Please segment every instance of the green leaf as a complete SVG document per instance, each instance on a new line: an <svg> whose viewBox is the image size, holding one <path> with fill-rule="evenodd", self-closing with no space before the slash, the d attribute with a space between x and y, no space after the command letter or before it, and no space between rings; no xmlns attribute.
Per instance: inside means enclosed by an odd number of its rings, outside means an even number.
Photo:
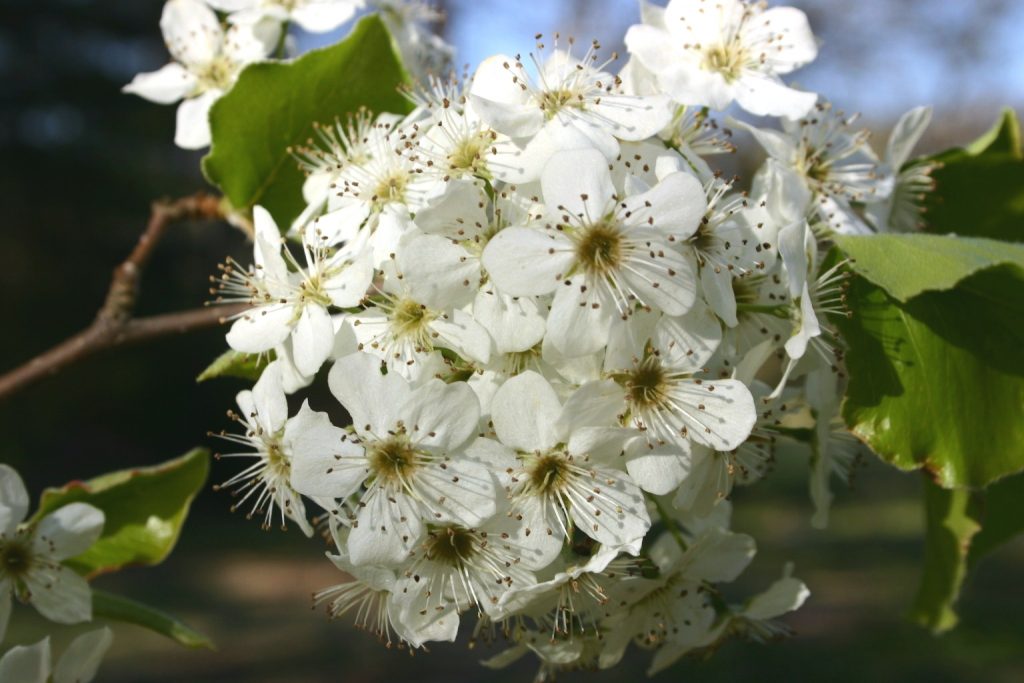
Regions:
<svg viewBox="0 0 1024 683"><path fill-rule="evenodd" d="M209 365L197 378L197 383L220 377L231 377L254 381L258 379L265 368L273 359L273 353L253 354L247 354L232 350L228 350L222 354Z"/></svg>
<svg viewBox="0 0 1024 683"><path fill-rule="evenodd" d="M203 159L203 170L210 182L217 185L236 209L248 210L258 203L268 209L282 229L286 229L304 207L301 191L303 176L288 150L292 146L304 143L313 135L313 122L327 123L365 106L375 112L407 113L412 106L396 89L409 80L387 30L378 16L368 16L360 21L346 39L331 47L311 51L294 61L256 63L245 68L230 91L215 103L210 112L212 143L210 153Z"/></svg>
<svg viewBox="0 0 1024 683"><path fill-rule="evenodd" d="M846 424L884 460L904 470L924 468L944 487L981 487L1024 468L1024 324L1024 302L1021 270L1004 266L985 270L965 278L953 291L928 291L902 303L862 277L854 278L846 295L851 317L835 320L847 345L846 359L849 382L842 410Z"/></svg>
<svg viewBox="0 0 1024 683"><path fill-rule="evenodd" d="M943 166L932 173L937 189L927 195L925 203L928 232L992 238L1010 241L1024 241L1024 158L1021 151L1020 127L1015 113L1007 108L996 126L966 148L951 149L931 158Z"/></svg>
<svg viewBox="0 0 1024 683"><path fill-rule="evenodd" d="M957 153L968 156L979 156L986 153L1008 153L1019 159L1024 157L1021 152L1021 137L1019 121L1013 109L1007 107L1003 111L1000 118L990 130L961 150L946 153L954 158Z"/></svg>
<svg viewBox="0 0 1024 683"><path fill-rule="evenodd" d="M852 260L851 269L884 289L897 300L904 302L926 291L941 291L953 289L964 279L980 271L1006 264L1024 276L1024 245L1010 244L989 239L955 237L946 235L910 234L883 234L867 236L835 236L835 242Z"/></svg>
<svg viewBox="0 0 1024 683"><path fill-rule="evenodd" d="M978 501L972 492L965 490L946 490L926 480L925 489L926 535L924 572L909 615L911 619L939 634L957 625L957 616L953 609L967 571L967 559L972 538L979 532L978 514Z"/></svg>
<svg viewBox="0 0 1024 683"><path fill-rule="evenodd" d="M925 563L920 584L910 615L912 619L936 632L942 632L955 626L957 618L954 608L962 586L968 574L984 556L1024 531L1024 475L1016 475L1000 481L979 492L964 489L946 490L926 480L924 493L926 521Z"/></svg>
<svg viewBox="0 0 1024 683"><path fill-rule="evenodd" d="M212 650L216 649L212 641L205 635L193 629L176 618L161 611L136 601L93 588L92 594L93 610L94 616L102 618L135 624L165 636L188 648L203 648Z"/></svg>
<svg viewBox="0 0 1024 683"><path fill-rule="evenodd" d="M32 520L37 520L54 510L72 502L85 502L98 508L105 513L105 523L101 537L88 551L66 562L79 573L90 576L118 570L126 565L154 565L165 559L174 547L188 512L192 500L206 480L209 468L209 453L204 449L196 449L183 456L156 466L117 471L86 481L74 481L60 488L49 488L43 492L38 510Z"/></svg>
<svg viewBox="0 0 1024 683"><path fill-rule="evenodd" d="M981 512L982 520L982 529L973 540L968 558L970 567L975 566L984 556L1018 535L1024 532L1024 474L1019 474L998 481L985 489Z"/></svg>

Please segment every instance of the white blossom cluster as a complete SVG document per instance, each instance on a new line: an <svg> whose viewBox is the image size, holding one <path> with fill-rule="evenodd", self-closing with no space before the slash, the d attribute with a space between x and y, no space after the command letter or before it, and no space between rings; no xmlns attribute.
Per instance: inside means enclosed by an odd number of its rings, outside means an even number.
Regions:
<svg viewBox="0 0 1024 683"><path fill-rule="evenodd" d="M208 117L211 106L231 88L240 73L247 65L273 57L283 57L292 52L287 27L294 25L309 33L325 33L336 29L365 7L377 9L394 36L408 67L416 74L447 67L452 55L451 47L425 28L425 24L440 20L438 13L417 0L166 0L159 25L173 61L156 71L138 74L123 90L160 104L182 103L177 108L175 144L186 149L203 149L211 143Z"/></svg>
<svg viewBox="0 0 1024 683"><path fill-rule="evenodd" d="M100 537L105 521L105 514L93 505L74 501L36 519L26 520L29 507L29 496L21 478L13 468L0 463L0 646L4 641L12 609L13 597L32 605L46 619L59 624L78 624L93 620L92 592L86 579L64 563L87 551ZM23 683L87 683L93 679L112 640L112 631L105 626L78 636L53 666L48 636L32 646L13 646L0 657L0 681Z"/></svg>
<svg viewBox="0 0 1024 683"><path fill-rule="evenodd" d="M768 470L777 441L800 431L811 444L811 489L817 526L827 523L830 476L848 470L854 450L837 417L842 377L838 340L826 316L844 313L842 264L828 261L830 235L915 227L929 168L903 168L930 115L915 109L902 120L881 159L847 117L817 95L787 85L781 78L815 58L817 49L804 13L740 0L671 0L665 8L643 3L642 21L625 35L631 58L619 69L594 46L538 45L528 57L497 55L485 60L470 79L434 79L410 96L416 106L410 115L362 112L317 128L317 139L295 153L308 178L303 191L308 206L294 225L278 227L268 212L256 206L253 265L226 264L216 284L217 301L249 303L226 336L232 350L273 358L254 387L238 395L239 456L250 464L225 484L267 525L288 519L313 535L315 505L334 548L328 557L349 579L315 596L336 617L346 615L387 642L412 647L456 638L464 615L475 638L506 637L511 647L487 663L499 667L532 650L546 671L617 664L630 642L654 651L651 673L733 635L764 640L787 630L773 620L802 605L809 591L786 571L779 581L742 604L728 604L717 586L735 580L755 554L753 538L729 530L732 487L755 483ZM710 157L733 148L710 114L726 110L781 118L781 129L729 122L751 133L768 155L745 193L711 170ZM328 414L305 404L291 415L287 399L323 374L339 408ZM219 8L277 18L280 3L221 3ZM183 64L198 40L193 33L176 55Z"/></svg>

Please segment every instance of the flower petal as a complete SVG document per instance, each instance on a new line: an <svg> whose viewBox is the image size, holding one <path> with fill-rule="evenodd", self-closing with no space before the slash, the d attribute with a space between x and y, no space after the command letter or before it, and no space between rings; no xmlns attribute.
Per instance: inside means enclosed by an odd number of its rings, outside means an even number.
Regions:
<svg viewBox="0 0 1024 683"><path fill-rule="evenodd" d="M526 371L510 379L498 389L491 402L491 417L495 431L502 443L524 453L547 450L559 442L559 431L556 426L562 407L557 395L547 380L534 371Z"/></svg>
<svg viewBox="0 0 1024 683"><path fill-rule="evenodd" d="M0 464L0 535L9 536L13 534L18 526L24 519L28 509L29 501L28 493L20 476L13 468L5 464Z"/></svg>
<svg viewBox="0 0 1024 683"><path fill-rule="evenodd" d="M150 101L162 104L171 104L189 95L195 88L197 84L197 78L176 62L172 62L156 71L137 74L130 83L122 87L122 92L137 95Z"/></svg>
<svg viewBox="0 0 1024 683"><path fill-rule="evenodd" d="M36 527L33 536L33 545L35 552L58 561L78 556L90 548L102 534L105 518L104 513L92 505L75 502L64 506L45 516Z"/></svg>

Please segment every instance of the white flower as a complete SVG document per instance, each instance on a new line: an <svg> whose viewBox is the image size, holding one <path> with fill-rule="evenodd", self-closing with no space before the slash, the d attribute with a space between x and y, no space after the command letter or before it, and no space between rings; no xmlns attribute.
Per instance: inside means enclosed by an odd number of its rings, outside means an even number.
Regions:
<svg viewBox="0 0 1024 683"><path fill-rule="evenodd" d="M711 357L721 338L721 327L705 306L679 318L662 316L649 334L633 333L639 343L629 364L622 364L608 372L616 381L604 383L615 388L604 395L631 426L641 431L644 438L633 441L626 466L632 478L645 490L659 495L674 490L688 473L691 466L691 443L724 451L735 449L748 437L756 419L756 411L750 391L744 383L735 379L711 380L695 376L701 373L701 364Z"/></svg>
<svg viewBox="0 0 1024 683"><path fill-rule="evenodd" d="M363 352L338 359L329 375L330 390L352 416L354 435L333 440L333 447L299 450L293 454L292 485L302 494L325 498L345 498L359 493L358 511L347 540L348 557L355 565L400 563L423 536L427 524L455 523L471 529L496 512L495 481L486 467L465 457L465 451L473 441L479 418L479 405L473 392L463 383L449 384L435 379L414 388L394 372L382 376L379 359Z"/></svg>
<svg viewBox="0 0 1024 683"><path fill-rule="evenodd" d="M624 442L635 433L608 425L614 424L614 415L593 410L586 389L580 390L563 406L548 381L535 372L527 371L507 381L494 396L491 406L491 419L500 442L516 451L515 459L508 461L508 488L513 514L523 517L527 532L544 541L543 550L551 560L576 528L599 543L635 554L650 522L640 491L630 478L619 468Z"/></svg>
<svg viewBox="0 0 1024 683"><path fill-rule="evenodd" d="M419 645L427 638L435 640L455 640L461 613L475 606L479 615L498 620L508 615L501 600L510 591L533 586L536 581L533 571L544 567L547 561L540 549L537 537L531 538L524 533L524 522L500 513L476 528L470 529L457 525L439 525L428 530L422 542L414 549L395 586L396 600L403 605L402 622L412 635L414 645Z"/></svg>
<svg viewBox="0 0 1024 683"><path fill-rule="evenodd" d="M766 590L750 599L745 606L735 610L731 627L740 629L751 640L762 642L781 636L790 634L789 628L775 620L787 613L798 610L810 595L810 591L803 582L791 576L792 566L788 563L784 569L782 578L776 581Z"/></svg>
<svg viewBox="0 0 1024 683"><path fill-rule="evenodd" d="M206 0L213 8L230 14L230 21L239 24L255 24L267 18L281 23L294 22L304 30L315 33L321 33L333 30L351 18L363 5L363 0Z"/></svg>
<svg viewBox="0 0 1024 683"><path fill-rule="evenodd" d="M289 420L286 394L282 385L283 361L277 360L268 365L251 391L242 391L236 397L241 414L229 413L230 417L246 428L243 434L218 434L221 438L254 450L219 454L217 458L232 458L253 459L252 463L215 489L237 487L231 494L240 497L232 506L232 511L249 503L251 507L248 518L260 513L263 518L262 528L268 529L272 526L276 511L284 529L286 518L293 520L307 536L312 536L313 530L307 518L304 504L301 497L291 486L292 463L296 449L306 449L312 435L311 431L320 426L327 416L311 411L305 403L297 416Z"/></svg>
<svg viewBox="0 0 1024 683"><path fill-rule="evenodd" d="M396 602L394 592L396 577L393 570L384 567L358 566L351 563L344 552L344 543L335 535L335 541L342 550L339 554L326 553L334 565L350 579L320 591L313 596L315 606L326 602L328 614L331 619L337 619L353 612L356 627L371 633L388 646L392 647L394 635L399 647L411 640L407 630L400 621L401 606Z"/></svg>
<svg viewBox="0 0 1024 683"><path fill-rule="evenodd" d="M420 298L430 290L415 290L392 268L385 268L386 279L379 294L370 298L372 305L359 312L347 316L346 320L358 343L358 350L375 355L385 361L389 372L395 372L410 380L426 377L436 368L440 349L448 349L471 361L486 363L490 358L491 340L486 330L466 311L453 307L434 308L424 303ZM425 257L434 257L434 252L426 252Z"/></svg>
<svg viewBox="0 0 1024 683"><path fill-rule="evenodd" d="M941 165L936 162L917 160L909 164L910 154L931 121L932 111L930 107L917 107L905 113L893 128L887 146L884 161L889 173L896 175L895 183L892 193L882 201L869 203L866 209L866 216L876 230L883 232L888 230L909 232L922 228L924 224L922 203L925 196L935 188L935 182L931 174Z"/></svg>
<svg viewBox="0 0 1024 683"><path fill-rule="evenodd" d="M782 116L794 119L805 115L814 105L816 95L788 88L779 77L813 61L818 49L804 13L792 7L764 8L764 4L745 0L671 0L663 12L649 12L648 23L631 26L625 37L627 48L644 67L655 74L661 90L683 105L704 105L716 110L724 110L733 100L752 114Z"/></svg>
<svg viewBox="0 0 1024 683"><path fill-rule="evenodd" d="M813 209L830 230L846 234L866 234L872 231L850 203L874 203L891 195L894 181L892 174L882 166L868 143L868 130L852 131L851 127L857 116L847 116L823 100L806 117L796 121L782 120L783 131L758 128L741 121L729 121L749 131L778 167L766 166L759 174L772 171L783 174L782 182L803 186L813 201ZM794 190L785 190L792 195Z"/></svg>
<svg viewBox="0 0 1024 683"><path fill-rule="evenodd" d="M615 584L612 599L624 603L620 618L613 622L605 640L605 648L600 657L601 669L617 664L631 640L645 649L658 648L648 673L652 675L669 665L691 649L712 643L720 634L721 627L715 627L716 613L708 583L732 582L749 564L756 552L752 537L713 527L698 535L684 552L669 534L662 535L651 549L651 558L658 569L659 577L652 579L639 579Z"/></svg>
<svg viewBox="0 0 1024 683"><path fill-rule="evenodd" d="M175 142L180 148L199 149L210 145L208 113L212 104L230 88L244 66L268 56L277 40L276 32L234 26L225 31L212 10L200 0L168 0L164 7L160 23L165 41L174 61L155 72L140 73L122 90L161 104L170 104L184 99L177 111Z"/></svg>
<svg viewBox="0 0 1024 683"><path fill-rule="evenodd" d="M418 142L422 132L418 124L392 115L381 115L356 148L348 147L347 163L341 165L329 185L325 213L312 223L312 227L322 235L326 244L333 245L358 239L369 244L372 250L374 267L378 267L395 254L402 235L412 229L411 213L426 205L428 200L444 191L446 183L433 173L427 173L425 163L418 154Z"/></svg>
<svg viewBox="0 0 1024 683"><path fill-rule="evenodd" d="M290 338L295 368L303 375L312 376L329 356L334 344L335 333L329 309L353 307L363 299L374 275L367 252L360 249L335 251L325 246L321 235L315 230L307 230L302 237L306 266L305 270L296 263L282 243L282 239L270 214L258 205L254 210L255 236L254 267L244 271L229 263L219 281L218 302L243 301L254 307L239 314L227 335L228 344L235 350L245 353L260 353L271 350ZM295 272L289 272L286 257L291 260Z"/></svg>
<svg viewBox="0 0 1024 683"><path fill-rule="evenodd" d="M11 683L90 683L95 677L103 658L113 639L111 630L106 627L81 634L72 641L57 662L56 666L52 668L49 636L31 646L17 646L10 649L0 660L0 680Z"/></svg>
<svg viewBox="0 0 1024 683"><path fill-rule="evenodd" d="M673 112L666 97L623 95L619 79L604 70L608 63L596 64L595 44L579 61L569 53L556 49L540 64L534 55L537 77L532 77L518 58L496 55L484 60L477 69L472 86L470 100L479 116L495 130L517 141L522 149L515 172L504 171L503 179L516 182L526 182L537 178L550 157L557 151L588 146L599 150L608 161L614 160L619 152L618 140L639 141L654 135L668 124Z"/></svg>
<svg viewBox="0 0 1024 683"><path fill-rule="evenodd" d="M20 476L9 466L0 464L0 641L5 633L11 609L11 594L31 604L45 617L57 623L72 624L92 620L91 592L87 581L61 562L86 552L100 537L104 523L104 513L91 505L77 502L67 504L46 515L36 523L23 525L29 504L28 495Z"/></svg>
<svg viewBox="0 0 1024 683"><path fill-rule="evenodd" d="M483 256L483 264L501 291L514 296L555 294L548 320L548 334L557 349L568 356L583 355L600 350L605 345L613 316L629 316L638 304L679 315L689 310L698 295L694 259L673 246L693 234L707 205L698 180L683 172L672 173L647 192L616 198L608 166L600 153L589 149L557 153L546 166L542 177L545 204L562 212L560 223L543 229L512 227L501 231L489 242Z"/></svg>

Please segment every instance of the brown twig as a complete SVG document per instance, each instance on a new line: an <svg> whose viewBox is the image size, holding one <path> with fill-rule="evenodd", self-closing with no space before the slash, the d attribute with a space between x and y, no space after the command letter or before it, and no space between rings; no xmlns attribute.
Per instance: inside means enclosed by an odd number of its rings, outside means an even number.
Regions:
<svg viewBox="0 0 1024 683"><path fill-rule="evenodd" d="M170 224L183 220L215 219L222 216L219 199L203 193L179 199L154 202L146 229L128 258L115 268L106 298L95 319L89 327L52 348L0 377L0 401L38 380L105 349L134 344L173 334L178 334L213 326L241 310L245 306L225 306L193 310L134 319L133 315L138 294L141 275L157 244Z"/></svg>

